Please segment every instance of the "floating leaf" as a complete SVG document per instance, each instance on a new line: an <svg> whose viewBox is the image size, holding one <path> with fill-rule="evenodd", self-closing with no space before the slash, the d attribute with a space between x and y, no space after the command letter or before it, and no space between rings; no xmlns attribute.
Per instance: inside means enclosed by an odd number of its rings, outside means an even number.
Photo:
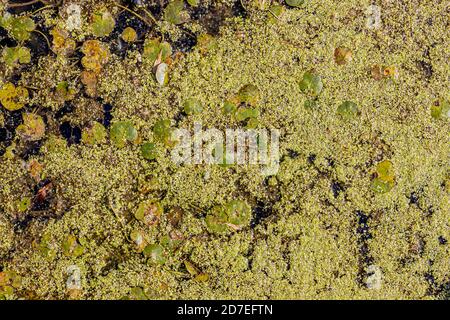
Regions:
<svg viewBox="0 0 450 320"><path fill-rule="evenodd" d="M194 7L198 6L200 1L201 0L187 0L188 4Z"/></svg>
<svg viewBox="0 0 450 320"><path fill-rule="evenodd" d="M107 11L103 11L103 12L94 13L93 16L91 25L91 29L94 36L99 37L105 37L109 35L114 29L115 25L115 21L112 15Z"/></svg>
<svg viewBox="0 0 450 320"><path fill-rule="evenodd" d="M26 197L21 200L20 201L18 205L18 211L20 212L24 212L28 210L31 206L31 199L30 197Z"/></svg>
<svg viewBox="0 0 450 320"><path fill-rule="evenodd" d="M276 5L271 5L268 10L269 11L268 16L268 22L271 24L275 24L281 15L284 13L285 9L282 5L280 5L274 4Z"/></svg>
<svg viewBox="0 0 450 320"><path fill-rule="evenodd" d="M343 47L338 47L340 48L336 48L334 54L335 62L339 65L344 65L348 63L352 60L352 52L349 48Z"/></svg>
<svg viewBox="0 0 450 320"><path fill-rule="evenodd" d="M74 88L70 87L68 82L66 81L61 81L63 82L59 82L56 88L56 93L57 99L63 102L73 100L74 97L76 92Z"/></svg>
<svg viewBox="0 0 450 320"><path fill-rule="evenodd" d="M148 143L144 143L141 147L141 153L144 158L145 159L150 160L154 160L157 156L156 144L147 142Z"/></svg>
<svg viewBox="0 0 450 320"><path fill-rule="evenodd" d="M131 122L127 121L122 121L114 123L111 127L110 132L110 136L112 143L118 148L124 148L127 142L135 142L138 137L138 133Z"/></svg>
<svg viewBox="0 0 450 320"><path fill-rule="evenodd" d="M259 99L259 90L256 85L251 84L247 84L240 89L237 95L240 101L251 105L255 105L258 103Z"/></svg>
<svg viewBox="0 0 450 320"><path fill-rule="evenodd" d="M100 73L101 68L107 63L109 59L110 53L109 49L101 42L97 40L86 40L83 44L81 51L84 55L81 61L82 65L86 70L91 71L97 74Z"/></svg>
<svg viewBox="0 0 450 320"><path fill-rule="evenodd" d="M36 141L42 139L45 134L45 124L41 116L33 113L22 113L23 120L23 124L19 125L16 129L16 133L20 136L25 140L30 141Z"/></svg>
<svg viewBox="0 0 450 320"><path fill-rule="evenodd" d="M56 28L55 28L50 31L50 33L53 38L52 45L52 49L55 53L60 54L64 56L67 56L75 52L76 47L76 43L75 40L71 39L66 31L61 30Z"/></svg>
<svg viewBox="0 0 450 320"><path fill-rule="evenodd" d="M15 39L20 42L24 41L29 40L31 32L35 30L35 25L34 21L30 17L26 16L15 17L8 13L6 13L0 19L0 26L6 29L11 35Z"/></svg>
<svg viewBox="0 0 450 320"><path fill-rule="evenodd" d="M187 12L184 11L184 1L182 0L172 0L167 6L164 11L164 20L173 24L181 24L187 21L188 17Z"/></svg>
<svg viewBox="0 0 450 320"><path fill-rule="evenodd" d="M124 29L121 36L124 41L128 43L131 43L136 41L137 39L137 35L136 31L132 28L130 27L128 27Z"/></svg>
<svg viewBox="0 0 450 320"><path fill-rule="evenodd" d="M255 118L259 117L260 113L259 110L250 108L241 108L237 110L235 116L237 121L241 122L242 121L247 120L245 119Z"/></svg>
<svg viewBox="0 0 450 320"><path fill-rule="evenodd" d="M304 2L304 0L286 0L286 4L293 7L300 7Z"/></svg>
<svg viewBox="0 0 450 320"><path fill-rule="evenodd" d="M201 113L203 110L203 108L201 104L198 100L194 98L189 98L191 99L186 100L184 104L184 111L187 115L191 115Z"/></svg>
<svg viewBox="0 0 450 320"><path fill-rule="evenodd" d="M5 83L0 90L0 102L7 110L12 111L18 110L23 108L28 99L28 91L26 88L18 86L18 87L11 83Z"/></svg>
<svg viewBox="0 0 450 320"><path fill-rule="evenodd" d="M76 237L74 235L70 235L63 241L62 246L62 248L64 255L75 258L80 256L82 255L84 251L84 247L79 244Z"/></svg>
<svg viewBox="0 0 450 320"><path fill-rule="evenodd" d="M385 160L377 164L376 169L376 175L372 182L371 186L372 190L378 193L385 193L390 191L394 187L395 183L395 174L392 162Z"/></svg>
<svg viewBox="0 0 450 320"><path fill-rule="evenodd" d="M160 142L169 147L173 147L177 141L173 141L172 138L173 129L171 128L171 124L170 120L166 119L163 119L156 122L153 128L153 133L155 137L156 140Z"/></svg>
<svg viewBox="0 0 450 320"><path fill-rule="evenodd" d="M444 118L450 119L450 103L449 101L444 99L440 99L433 104L431 108L431 116L435 119L446 119Z"/></svg>
<svg viewBox="0 0 450 320"><path fill-rule="evenodd" d="M145 256L149 258L149 262L152 264L157 264L161 265L165 263L166 259L164 249L161 245L157 244L153 244L146 246L143 252Z"/></svg>
<svg viewBox="0 0 450 320"><path fill-rule="evenodd" d="M31 54L29 49L25 47L18 46L16 47L6 47L3 51L3 59L6 65L13 67L17 65L18 63L23 64L25 64L30 63L31 59Z"/></svg>
<svg viewBox="0 0 450 320"><path fill-rule="evenodd" d="M143 59L152 65L158 64L167 60L172 54L172 49L170 44L165 41L161 43L159 38L153 39L147 39L144 44Z"/></svg>
<svg viewBox="0 0 450 320"><path fill-rule="evenodd" d="M234 114L236 112L237 108L236 103L235 105L232 101L226 100L223 106L223 112L226 114Z"/></svg>
<svg viewBox="0 0 450 320"><path fill-rule="evenodd" d="M320 76L312 72L306 72L304 75L302 80L299 85L301 91L308 95L317 96L320 94L323 88L322 80Z"/></svg>
<svg viewBox="0 0 450 320"><path fill-rule="evenodd" d="M240 200L234 200L229 202L224 206L215 206L207 216L205 220L207 227L210 232L217 233L224 233L228 231L235 231L239 230L245 226L250 224L251 216L251 209L249 205L245 202Z"/></svg>
<svg viewBox="0 0 450 320"><path fill-rule="evenodd" d="M82 139L83 143L90 145L93 145L105 143L107 134L105 127L100 123L98 122L94 122L94 124L89 128L85 129L82 133Z"/></svg>
<svg viewBox="0 0 450 320"><path fill-rule="evenodd" d="M163 211L163 207L162 206L159 202L153 201L145 201L139 204L139 206L135 213L135 218L148 226L152 226L158 223L161 215L162 215Z"/></svg>
<svg viewBox="0 0 450 320"><path fill-rule="evenodd" d="M340 115L344 118L349 119L353 118L359 115L360 113L357 104L353 102L349 101L345 101L338 107L337 112Z"/></svg>

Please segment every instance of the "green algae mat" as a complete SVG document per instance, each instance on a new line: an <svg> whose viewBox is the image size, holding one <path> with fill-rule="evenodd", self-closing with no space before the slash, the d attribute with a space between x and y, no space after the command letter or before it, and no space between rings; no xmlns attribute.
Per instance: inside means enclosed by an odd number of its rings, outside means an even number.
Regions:
<svg viewBox="0 0 450 320"><path fill-rule="evenodd" d="M450 178L449 1L232 0L112 1L74 0L0 1L0 299L450 299Z"/></svg>

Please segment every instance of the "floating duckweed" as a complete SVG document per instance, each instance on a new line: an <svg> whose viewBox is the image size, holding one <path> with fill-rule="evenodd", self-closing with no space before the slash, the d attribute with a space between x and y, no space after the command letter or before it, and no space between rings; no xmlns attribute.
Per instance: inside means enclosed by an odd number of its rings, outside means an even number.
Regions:
<svg viewBox="0 0 450 320"><path fill-rule="evenodd" d="M171 127L171 121L167 119L164 119L157 121L153 127L153 133L155 137L156 140L169 147L173 147L176 143L172 138L173 129Z"/></svg>
<svg viewBox="0 0 450 320"><path fill-rule="evenodd" d="M183 238L182 233L176 230L172 230L169 235L163 236L160 241L161 245L167 249L167 250L172 251L176 250L180 245L182 242Z"/></svg>
<svg viewBox="0 0 450 320"><path fill-rule="evenodd" d="M167 6L164 11L164 20L173 24L181 24L187 21L189 17L188 16L187 12L183 10L184 8L184 1L182 0L172 0Z"/></svg>
<svg viewBox="0 0 450 320"><path fill-rule="evenodd" d="M145 201L141 203L135 213L135 218L143 223L148 226L152 226L158 224L161 216L163 212L163 208L161 204L158 202L154 201L150 200L152 201Z"/></svg>
<svg viewBox="0 0 450 320"><path fill-rule="evenodd" d="M13 38L20 42L27 41L30 37L30 33L35 30L35 23L31 18L27 16L23 16L15 17L8 13L6 13L0 19L0 26L7 30Z"/></svg>
<svg viewBox="0 0 450 320"><path fill-rule="evenodd" d="M0 102L7 110L12 111L18 110L23 108L28 99L28 91L26 88L18 86L18 87L11 83L5 83L0 90Z"/></svg>
<svg viewBox="0 0 450 320"><path fill-rule="evenodd" d="M143 252L145 256L149 258L148 262L152 264L157 264L161 265L165 263L166 259L164 249L161 245L157 244L153 244L146 246Z"/></svg>
<svg viewBox="0 0 450 320"><path fill-rule="evenodd" d="M286 4L293 7L300 7L304 2L304 0L286 0Z"/></svg>
<svg viewBox="0 0 450 320"><path fill-rule="evenodd" d="M392 162L385 160L377 164L376 169L376 175L372 182L372 190L378 193L385 193L390 191L394 187L395 183L395 174Z"/></svg>
<svg viewBox="0 0 450 320"><path fill-rule="evenodd" d="M74 235L70 235L63 241L62 246L62 248L64 255L75 258L80 256L82 255L84 251L84 247L79 244L76 237Z"/></svg>
<svg viewBox="0 0 450 320"><path fill-rule="evenodd" d="M83 143L90 145L93 145L105 143L107 134L105 127L100 123L98 122L94 122L94 124L89 128L85 129L82 133L82 139Z"/></svg>
<svg viewBox="0 0 450 320"><path fill-rule="evenodd" d="M154 39L146 39L144 44L143 57L145 61L152 65L157 65L162 62L166 61L172 54L172 48L170 44L166 41L160 42L159 37Z"/></svg>
<svg viewBox="0 0 450 320"><path fill-rule="evenodd" d="M64 56L68 56L74 52L76 48L76 44L75 40L71 39L66 31L55 28L50 31L50 33L53 38L52 45L52 49L55 53L60 54Z"/></svg>
<svg viewBox="0 0 450 320"><path fill-rule="evenodd" d="M187 115L191 115L201 113L203 110L203 108L201 104L198 100L194 98L190 98L184 102L184 111Z"/></svg>
<svg viewBox="0 0 450 320"><path fill-rule="evenodd" d="M25 64L30 63L31 59L31 54L29 49L25 47L19 46L15 47L6 47L3 51L3 60L5 64L11 67L12 67L16 66L19 62L21 64Z"/></svg>
<svg viewBox="0 0 450 320"><path fill-rule="evenodd" d="M352 61L352 52L349 48L343 47L338 47L340 48L336 48L334 54L335 62L339 65L344 65Z"/></svg>
<svg viewBox="0 0 450 320"><path fill-rule="evenodd" d="M124 148L127 142L133 143L137 141L138 137L138 133L131 122L127 121L122 121L114 123L111 127L110 132L110 138L113 144L118 148Z"/></svg>
<svg viewBox="0 0 450 320"><path fill-rule="evenodd" d="M21 199L18 204L18 211L20 212L24 212L28 210L30 208L31 204L31 198L29 197L25 197Z"/></svg>
<svg viewBox="0 0 450 320"><path fill-rule="evenodd" d="M45 124L42 117L33 113L22 113L23 120L23 124L19 125L16 130L17 134L25 140L30 141L35 141L39 140L43 138L45 134Z"/></svg>
<svg viewBox="0 0 450 320"><path fill-rule="evenodd" d="M303 93L314 96L318 96L321 92L323 88L322 78L311 71L308 72L305 72L305 73L302 80L299 84L300 89Z"/></svg>
<svg viewBox="0 0 450 320"><path fill-rule="evenodd" d="M207 227L210 232L217 233L224 233L230 230L236 231L239 230L250 223L251 217L251 209L249 205L245 202L240 200L234 200L229 202L224 206L215 206L212 210L207 216L205 220Z"/></svg>
<svg viewBox="0 0 450 320"><path fill-rule="evenodd" d="M319 105L318 101L316 100L318 99L309 99L304 102L304 107L307 109L317 109Z"/></svg>
<svg viewBox="0 0 450 320"><path fill-rule="evenodd" d="M356 103L349 101L344 101L337 109L337 113L343 117L343 118L350 119L355 117L359 115L360 113L359 109Z"/></svg>
<svg viewBox="0 0 450 320"><path fill-rule="evenodd" d="M156 144L148 142L146 143L144 143L141 147L141 155L145 158L143 159L152 160L156 159L157 155Z"/></svg>
<svg viewBox="0 0 450 320"><path fill-rule="evenodd" d="M449 101L444 99L440 99L433 104L431 108L431 116L436 119L441 119L450 118L450 103Z"/></svg>
<svg viewBox="0 0 450 320"><path fill-rule="evenodd" d="M92 20L91 27L92 34L97 37L105 37L109 35L113 30L115 26L115 21L113 17L109 12L105 10L106 11L94 13Z"/></svg>
<svg viewBox="0 0 450 320"><path fill-rule="evenodd" d="M248 104L253 106L257 104L259 100L259 90L256 85L251 84L247 84L240 89L238 93L238 97L240 101Z"/></svg>
<svg viewBox="0 0 450 320"><path fill-rule="evenodd" d="M131 27L128 27L124 29L121 35L122 38L125 42L130 43L135 42L137 39L137 34L135 30Z"/></svg>

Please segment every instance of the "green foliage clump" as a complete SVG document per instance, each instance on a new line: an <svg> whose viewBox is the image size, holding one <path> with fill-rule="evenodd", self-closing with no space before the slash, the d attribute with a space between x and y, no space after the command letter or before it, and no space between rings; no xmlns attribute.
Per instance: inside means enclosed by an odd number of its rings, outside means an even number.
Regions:
<svg viewBox="0 0 450 320"><path fill-rule="evenodd" d="M201 104L198 100L194 98L190 98L185 101L183 107L184 107L184 111L187 115L191 115L201 113L203 110L203 108Z"/></svg>
<svg viewBox="0 0 450 320"><path fill-rule="evenodd" d="M341 116L346 119L350 119L355 117L359 115L360 113L359 109L356 103L349 101L344 101L337 109L337 113Z"/></svg>
<svg viewBox="0 0 450 320"><path fill-rule="evenodd" d="M181 24L187 21L188 17L187 13L184 9L184 0L172 0L167 6L164 11L164 20L173 24Z"/></svg>
<svg viewBox="0 0 450 320"><path fill-rule="evenodd" d="M94 124L89 128L85 129L82 133L82 140L85 144L92 145L101 144L106 142L106 138L107 134L105 127L100 123L98 122L94 122Z"/></svg>
<svg viewBox="0 0 450 320"><path fill-rule="evenodd" d="M8 83L4 84L0 91L0 102L3 106L5 108L10 111L14 111L23 108L28 99L29 94L27 89L23 87L19 86L17 88L14 84L8 82Z"/></svg>
<svg viewBox="0 0 450 320"><path fill-rule="evenodd" d="M173 128L171 126L171 121L167 119L162 119L158 121L157 121L153 127L153 133L156 140L164 145L168 147L172 147L176 145L176 141L174 141L172 136L173 132Z"/></svg>
<svg viewBox="0 0 450 320"><path fill-rule="evenodd" d="M2 57L5 64L11 67L15 67L18 64L25 64L30 63L31 59L31 53L29 49L25 47L21 46L18 46L14 47L6 47L3 51L3 55Z"/></svg>
<svg viewBox="0 0 450 320"><path fill-rule="evenodd" d="M435 119L450 119L450 103L449 101L444 99L439 99L441 100L436 101L436 103L432 105L431 110L431 116Z"/></svg>
<svg viewBox="0 0 450 320"><path fill-rule="evenodd" d="M148 142L145 142L141 147L141 154L144 158L145 159L149 160L153 160L157 157L156 148L156 144Z"/></svg>
<svg viewBox="0 0 450 320"><path fill-rule="evenodd" d="M115 25L115 21L113 17L109 11L103 10L105 11L94 13L92 18L91 29L93 35L100 38L101 37L105 37L109 35L114 29Z"/></svg>
<svg viewBox="0 0 450 320"><path fill-rule="evenodd" d="M320 94L323 88L323 85L322 80L320 76L311 71L307 71L303 76L302 80L299 84L300 90L304 93L311 96L316 97Z"/></svg>

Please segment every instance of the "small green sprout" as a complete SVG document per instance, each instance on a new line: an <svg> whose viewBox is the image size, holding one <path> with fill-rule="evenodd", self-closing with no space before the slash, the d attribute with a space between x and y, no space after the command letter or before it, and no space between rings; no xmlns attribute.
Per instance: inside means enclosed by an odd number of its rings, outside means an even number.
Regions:
<svg viewBox="0 0 450 320"><path fill-rule="evenodd" d="M143 252L146 257L148 258L148 262L151 264L163 265L166 261L166 256L165 252L164 247L158 244L151 244L146 246Z"/></svg>
<svg viewBox="0 0 450 320"><path fill-rule="evenodd" d="M359 109L356 103L349 101L344 101L337 109L337 113L341 116L346 119L349 119L357 117L360 113Z"/></svg>
<svg viewBox="0 0 450 320"><path fill-rule="evenodd" d="M12 111L18 110L23 108L28 99L28 90L25 88L20 86L16 87L14 84L8 82L8 83L4 84L0 91L0 102L7 110Z"/></svg>
<svg viewBox="0 0 450 320"><path fill-rule="evenodd" d="M161 143L168 147L172 147L175 146L176 142L172 138L173 130L171 127L171 121L167 119L162 119L158 121L157 121L153 127L153 133L155 137L156 140Z"/></svg>
<svg viewBox="0 0 450 320"><path fill-rule="evenodd" d="M375 176L372 181L371 187L374 192L381 193L385 193L390 191L394 187L395 183L395 174L392 162L385 160L377 164Z"/></svg>
<svg viewBox="0 0 450 320"><path fill-rule="evenodd" d="M25 64L30 63L31 59L31 54L29 49L25 47L19 46L15 47L6 47L3 51L3 60L5 64L11 67L15 67L18 64Z"/></svg>
<svg viewBox="0 0 450 320"><path fill-rule="evenodd" d="M125 42L130 43L135 42L137 39L137 34L135 30L131 27L128 27L124 29L121 35L122 38Z"/></svg>
<svg viewBox="0 0 450 320"><path fill-rule="evenodd" d="M84 247L79 244L76 237L74 235L70 235L63 241L62 245L62 249L65 256L76 258L80 256L84 253Z"/></svg>
<svg viewBox="0 0 450 320"><path fill-rule="evenodd" d="M305 72L305 73L302 80L299 84L300 90L304 93L313 96L318 96L321 92L323 88L323 85L322 80L320 76L310 71L309 72Z"/></svg>
<svg viewBox="0 0 450 320"><path fill-rule="evenodd" d="M82 142L88 145L95 145L105 143L107 134L105 127L100 123L98 122L94 122L92 126L89 128L85 129L82 133Z"/></svg>
<svg viewBox="0 0 450 320"><path fill-rule="evenodd" d="M148 142L145 142L141 147L141 155L147 160L152 160L156 159L157 155L156 144Z"/></svg>
<svg viewBox="0 0 450 320"><path fill-rule="evenodd" d="M148 226L152 226L158 224L161 216L163 213L163 209L162 205L158 202L152 200L148 200L148 201L141 202L139 206L134 215L136 219L142 222L146 225Z"/></svg>
<svg viewBox="0 0 450 320"><path fill-rule="evenodd" d="M435 119L450 119L450 103L449 101L444 99L440 99L433 104L431 108L431 116Z"/></svg>
<svg viewBox="0 0 450 320"><path fill-rule="evenodd" d="M260 96L259 90L256 85L251 84L247 84L240 89L237 96L240 101L241 102L246 103L253 106L257 104L259 100Z"/></svg>
<svg viewBox="0 0 450 320"><path fill-rule="evenodd" d="M187 115L191 115L201 113L203 110L203 108L201 104L197 99L194 98L190 98L184 102L184 111Z"/></svg>
<svg viewBox="0 0 450 320"><path fill-rule="evenodd" d="M286 4L293 7L300 7L304 2L304 0L286 0Z"/></svg>
<svg viewBox="0 0 450 320"><path fill-rule="evenodd" d="M35 25L34 20L27 16L22 16L16 17L6 12L0 19L0 26L7 30L13 38L20 42L22 42L30 39L31 32L35 30Z"/></svg>
<svg viewBox="0 0 450 320"><path fill-rule="evenodd" d="M124 148L128 142L135 143L138 138L138 132L130 121L122 121L114 123L111 127L110 132L110 138L113 144L118 148Z"/></svg>
<svg viewBox="0 0 450 320"><path fill-rule="evenodd" d="M19 125L16 129L16 133L22 138L27 141L37 141L43 138L45 134L45 124L42 117L36 114L32 113L22 113L23 120L23 124Z"/></svg>
<svg viewBox="0 0 450 320"><path fill-rule="evenodd" d="M173 24L181 24L187 21L188 20L188 16L187 12L183 10L184 8L184 1L182 0L172 0L167 6L164 11L164 20Z"/></svg>
<svg viewBox="0 0 450 320"><path fill-rule="evenodd" d="M207 227L210 232L217 233L225 233L231 230L233 231L237 231L250 224L251 216L251 208L246 202L239 200L234 200L229 202L224 206L215 206L207 216L205 220Z"/></svg>
<svg viewBox="0 0 450 320"><path fill-rule="evenodd" d="M104 10L103 12L97 12L93 14L91 26L91 30L93 35L100 38L108 36L114 29L115 25L115 21L112 15L108 11Z"/></svg>

